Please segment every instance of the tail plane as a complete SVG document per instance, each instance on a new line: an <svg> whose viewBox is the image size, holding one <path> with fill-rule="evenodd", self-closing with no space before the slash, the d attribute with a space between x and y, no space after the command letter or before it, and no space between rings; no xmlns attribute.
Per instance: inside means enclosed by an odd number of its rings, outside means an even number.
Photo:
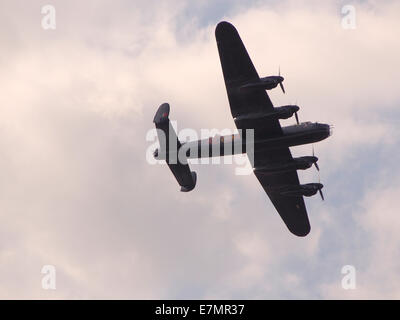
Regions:
<svg viewBox="0 0 400 320"><path fill-rule="evenodd" d="M154 154L156 158L165 158L167 164L181 187L181 192L188 192L194 189L196 184L197 178L196 172L191 171L186 159L179 159L178 154L179 154L179 150L182 146L169 119L170 107L168 103L163 103L156 112L153 122L155 123L160 144L160 149L156 150ZM180 160L186 160L181 162Z"/></svg>

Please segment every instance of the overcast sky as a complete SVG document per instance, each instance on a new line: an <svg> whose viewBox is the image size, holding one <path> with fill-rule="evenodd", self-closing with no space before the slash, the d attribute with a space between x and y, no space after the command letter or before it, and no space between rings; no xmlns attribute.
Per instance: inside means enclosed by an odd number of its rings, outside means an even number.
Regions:
<svg viewBox="0 0 400 320"><path fill-rule="evenodd" d="M164 299L187 298L284 298L295 299L400 298L400 168L399 74L400 66L400 3L396 1L252 1L245 5L240 1L98 1L0 1L0 298L96 298L157 298ZM170 102L170 119L177 120L179 129L234 128L226 94L214 34L215 25L222 20L228 20L236 26L260 75L274 75L281 68L287 95L276 89L269 94L275 106L297 102L300 106L300 121L317 121L335 125L333 136L315 145L326 202L317 197L305 198L312 227L309 236L299 239L289 232L254 176L235 176L235 165L192 165L198 176L197 186L191 193L183 193L166 165L150 165L146 160L146 151L151 144L146 139L155 111L162 102ZM341 269L345 264L356 267L356 290L343 290ZM50 3L56 10L56 30L43 30L41 8ZM56 269L56 290L42 290L43 265L53 265ZM355 7L356 29L344 29L342 7L349 4ZM318 172L314 168L299 174L302 183L318 181ZM291 149L294 155L311 155L309 145ZM281 124L294 124L291 118Z"/></svg>

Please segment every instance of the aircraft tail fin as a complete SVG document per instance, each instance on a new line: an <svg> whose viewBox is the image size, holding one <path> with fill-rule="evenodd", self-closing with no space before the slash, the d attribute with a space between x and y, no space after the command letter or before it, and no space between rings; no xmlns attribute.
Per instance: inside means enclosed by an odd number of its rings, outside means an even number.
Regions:
<svg viewBox="0 0 400 320"><path fill-rule="evenodd" d="M179 150L182 146L169 119L170 106L166 102L159 107L156 113L153 121L156 127L160 144L160 149L155 151L155 157L159 159L165 159L170 169L181 187L181 192L188 192L194 189L197 180L197 176L195 172L191 171L186 159L179 159Z"/></svg>

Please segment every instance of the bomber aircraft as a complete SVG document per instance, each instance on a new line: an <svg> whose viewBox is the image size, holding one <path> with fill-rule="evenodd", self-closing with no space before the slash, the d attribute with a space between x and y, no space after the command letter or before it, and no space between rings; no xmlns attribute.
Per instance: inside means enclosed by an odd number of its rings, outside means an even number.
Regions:
<svg viewBox="0 0 400 320"><path fill-rule="evenodd" d="M160 148L154 151L154 157L159 160L165 160L181 187L181 191L186 192L193 190L196 184L197 177L195 172L191 171L187 162L187 158L213 157L215 147L221 152L216 152L217 156L247 153L253 168L254 173L272 202L277 211L290 231L297 236L306 236L310 231L310 225L303 196L310 197L319 192L323 201L322 189L323 185L319 183L300 184L297 171L307 169L314 165L319 170L317 163L318 158L313 155L293 158L289 147L318 142L330 136L332 128L327 124L305 122L300 124L297 113L300 108L296 105L290 105L274 107L266 91L280 86L285 93L283 85L284 78L280 75L260 78L235 27L230 23L223 21L217 25L215 33L224 79L232 116L239 132L239 135L223 136L218 139L212 138L195 141L180 142L169 120L170 106L166 102L160 106L154 118L154 122L159 136ZM296 125L281 127L279 119L287 119L295 115ZM249 136L247 132L251 132L252 143L249 148ZM235 148L238 144L242 148Z"/></svg>

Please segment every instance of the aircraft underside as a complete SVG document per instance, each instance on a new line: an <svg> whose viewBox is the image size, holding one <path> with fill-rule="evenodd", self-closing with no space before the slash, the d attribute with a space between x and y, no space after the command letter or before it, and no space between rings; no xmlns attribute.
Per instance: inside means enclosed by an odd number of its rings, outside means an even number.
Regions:
<svg viewBox="0 0 400 320"><path fill-rule="evenodd" d="M301 184L296 170L304 170L314 166L319 171L318 158L313 155L293 158L289 147L318 142L330 136L331 132L330 126L326 124L306 122L300 124L298 115L299 105L289 105L274 107L266 91L280 86L284 94L285 92L283 85L284 78L280 75L260 78L236 29L229 22L220 22L217 27L215 33L222 70L232 116L239 133L235 135L221 136L200 140L187 142L180 141L171 124L169 118L170 106L166 103L160 106L153 120L158 130L160 146L154 153L156 159L165 160L184 193L195 189L197 181L197 174L190 169L187 159L193 159L225 156L246 153L249 159L256 177L289 230L297 236L306 236L311 229L303 196L309 197L319 193L323 201L322 183L313 183ZM290 118L294 115L297 125L281 127L279 120Z"/></svg>
<svg viewBox="0 0 400 320"><path fill-rule="evenodd" d="M183 143L182 146L185 150L186 157L190 159L207 158L211 157L228 156L239 154L247 153L249 149L255 147L259 150L266 151L284 147L289 147L313 143L326 139L330 134L330 126L325 124L312 124L314 125L318 125L318 128L314 128L306 129L299 127L297 132L284 134L283 136L265 139L243 139L239 134L224 136L216 136L212 138L205 139ZM156 150L157 155L156 159L165 161L168 150ZM169 152L178 152L174 148Z"/></svg>

